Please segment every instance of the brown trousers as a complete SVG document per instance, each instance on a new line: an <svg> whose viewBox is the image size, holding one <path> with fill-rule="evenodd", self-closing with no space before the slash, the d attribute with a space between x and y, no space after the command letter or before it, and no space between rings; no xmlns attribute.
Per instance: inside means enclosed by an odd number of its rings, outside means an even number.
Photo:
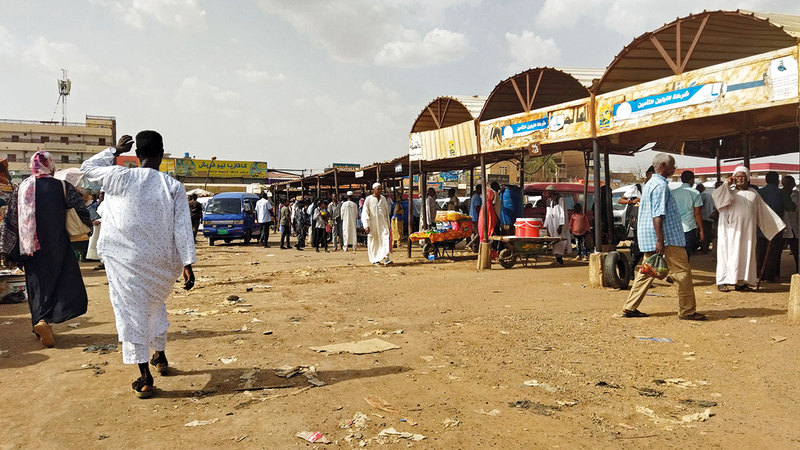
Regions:
<svg viewBox="0 0 800 450"><path fill-rule="evenodd" d="M665 257L669 270L669 274L673 279L677 287L679 304L679 316L685 316L690 315L696 312L696 302L693 285L691 269L685 247L671 246L665 248ZM636 276L624 309L631 311L637 310L645 296L654 279L639 272ZM647 252L643 254L645 260L649 257L653 255L653 252Z"/></svg>

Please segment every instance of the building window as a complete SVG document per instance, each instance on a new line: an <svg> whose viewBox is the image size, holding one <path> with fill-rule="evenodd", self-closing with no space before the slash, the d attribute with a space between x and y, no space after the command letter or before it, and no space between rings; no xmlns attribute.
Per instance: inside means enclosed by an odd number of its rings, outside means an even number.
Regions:
<svg viewBox="0 0 800 450"><path fill-rule="evenodd" d="M61 158L61 163L69 163L69 156L67 155L62 155Z"/></svg>
<svg viewBox="0 0 800 450"><path fill-rule="evenodd" d="M17 158L16 159L16 154L10 153L7 156L7 161L10 162L16 162Z"/></svg>
<svg viewBox="0 0 800 450"><path fill-rule="evenodd" d="M69 144L69 137L61 137L60 140L60 142L65 144Z"/></svg>
<svg viewBox="0 0 800 450"><path fill-rule="evenodd" d="M106 139L104 137L100 137L98 140L98 145L106 145Z"/></svg>
<svg viewBox="0 0 800 450"><path fill-rule="evenodd" d="M12 135L11 138L11 142L19 142L19 136L17 135Z"/></svg>
<svg viewBox="0 0 800 450"><path fill-rule="evenodd" d="M41 143L45 143L49 142L49 136L41 136L40 141Z"/></svg>

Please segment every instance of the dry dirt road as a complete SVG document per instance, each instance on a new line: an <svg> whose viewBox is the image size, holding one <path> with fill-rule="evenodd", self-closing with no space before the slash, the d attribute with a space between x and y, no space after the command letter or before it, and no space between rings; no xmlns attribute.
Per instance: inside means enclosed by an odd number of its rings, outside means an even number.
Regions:
<svg viewBox="0 0 800 450"><path fill-rule="evenodd" d="M326 447L515 448L767 447L786 448L800 446L798 367L799 328L786 324L788 284L770 284L763 293L719 293L714 289L712 256L693 257L699 310L710 316L705 324L677 320L675 289L660 283L640 308L652 317L626 320L617 316L627 292L587 288L587 264L574 261L556 268L548 258L537 266L476 272L473 257L425 262L416 249L412 259L396 252L392 267L369 266L366 253L321 253L237 245L209 247L199 244L196 288L187 294L177 287L167 303L171 324L167 352L172 367L170 376L156 376L157 396L146 401L135 398L130 387L138 369L122 364L119 349L103 354L84 351L87 346L115 344L117 337L104 274L83 266L90 302L87 315L56 326L57 348L43 349L31 333L27 305L0 305L0 448L168 448L172 447L323 448L294 437L299 431L320 432L333 442ZM312 347L374 338L395 344L401 348L365 355L318 353ZM313 387L304 373L281 379L274 370L285 365L313 366L324 386ZM377 435L386 428L426 436L424 440ZM231 294L242 298L237 304L226 301ZM668 338L671 343L639 339ZM342 429L360 412L360 420Z"/></svg>

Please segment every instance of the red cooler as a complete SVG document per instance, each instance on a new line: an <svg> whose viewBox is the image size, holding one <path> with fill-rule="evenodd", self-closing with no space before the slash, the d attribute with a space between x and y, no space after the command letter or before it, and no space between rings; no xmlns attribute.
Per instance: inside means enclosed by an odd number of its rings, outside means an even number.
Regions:
<svg viewBox="0 0 800 450"><path fill-rule="evenodd" d="M539 237L539 231L543 225L542 219L536 218L518 218L515 223L515 236L520 237Z"/></svg>

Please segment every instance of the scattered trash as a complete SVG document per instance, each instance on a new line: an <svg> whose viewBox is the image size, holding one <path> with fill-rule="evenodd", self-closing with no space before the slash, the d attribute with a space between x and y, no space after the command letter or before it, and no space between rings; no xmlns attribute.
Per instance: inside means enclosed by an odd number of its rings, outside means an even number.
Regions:
<svg viewBox="0 0 800 450"><path fill-rule="evenodd" d="M528 380L522 383L526 386L533 387L539 387L550 393L556 393L559 389L548 384L539 382L534 379L532 380Z"/></svg>
<svg viewBox="0 0 800 450"><path fill-rule="evenodd" d="M444 427L447 428L454 427L458 427L461 423L460 421L456 419L446 418L443 422Z"/></svg>
<svg viewBox="0 0 800 450"><path fill-rule="evenodd" d="M213 418L215 419L205 420L195 420L191 422L185 424L185 427L192 427L203 426L215 423L220 419L217 418Z"/></svg>
<svg viewBox="0 0 800 450"><path fill-rule="evenodd" d="M379 397L375 397L374 399L370 397L364 397L364 400L371 406L382 411L390 413L399 414L399 410L394 408L385 400Z"/></svg>
<svg viewBox="0 0 800 450"><path fill-rule="evenodd" d="M394 436L402 438L409 439L413 441L420 441L426 439L426 436L419 434L412 433L408 432L400 432L396 430L397 429L393 428L387 428L381 431L377 436Z"/></svg>
<svg viewBox="0 0 800 450"><path fill-rule="evenodd" d="M239 296L235 295L230 295L226 297L226 300L231 303L238 303L242 301L242 300Z"/></svg>
<svg viewBox="0 0 800 450"><path fill-rule="evenodd" d="M646 388L639 388L634 386L634 388L638 391L640 396L651 397L661 397L664 395L663 391L659 391L654 389Z"/></svg>
<svg viewBox="0 0 800 450"><path fill-rule="evenodd" d="M101 434L98 436L98 440L103 440L109 438L110 436L105 434Z"/></svg>
<svg viewBox="0 0 800 450"><path fill-rule="evenodd" d="M232 312L237 313L249 313L249 310L245 308L241 307L237 308L233 308ZM248 305L241 305L244 306L250 306Z"/></svg>
<svg viewBox="0 0 800 450"><path fill-rule="evenodd" d="M777 343L782 342L787 340L787 338L783 336L771 336L772 341L773 343Z"/></svg>
<svg viewBox="0 0 800 450"><path fill-rule="evenodd" d="M669 338L665 338L645 337L638 337L637 335L637 339L641 341L650 341L657 342L670 343L674 343L672 342L674 341Z"/></svg>
<svg viewBox="0 0 800 450"><path fill-rule="evenodd" d="M0 355L2 355L9 352L9 350L0 350Z"/></svg>
<svg viewBox="0 0 800 450"><path fill-rule="evenodd" d="M661 297L666 297L666 295L665 294L655 293L651 293L649 292L645 294L646 296Z"/></svg>
<svg viewBox="0 0 800 450"><path fill-rule="evenodd" d="M666 423L673 424L678 424L682 422L680 422L670 418L662 418L656 415L652 409L642 406L637 406L636 409L637 412L649 418L656 424Z"/></svg>
<svg viewBox="0 0 800 450"><path fill-rule="evenodd" d="M553 411L557 411L561 409L556 406L552 406L541 404L543 403L528 401L530 400L521 400L514 402L509 402L509 407L528 410L536 414L546 416L551 416L553 413Z"/></svg>
<svg viewBox="0 0 800 450"><path fill-rule="evenodd" d="M631 430L637 429L635 427L624 423L618 423L618 427L619 426L626 429Z"/></svg>
<svg viewBox="0 0 800 450"><path fill-rule="evenodd" d="M326 383L317 377L315 368L312 365L304 374L309 384L310 384L316 387L321 387L326 385Z"/></svg>
<svg viewBox="0 0 800 450"><path fill-rule="evenodd" d="M67 326L74 329L79 327L80 325L80 323L76 323L78 322L74 323L67 324Z"/></svg>
<svg viewBox="0 0 800 450"><path fill-rule="evenodd" d="M341 423L339 428L346 429L351 429L353 428L358 429L365 429L366 425L369 420L368 416L360 412L356 412L352 419L349 419Z"/></svg>
<svg viewBox="0 0 800 450"><path fill-rule="evenodd" d="M697 406L703 408L717 407L717 402L700 400L685 399L680 401L680 403L692 406Z"/></svg>
<svg viewBox="0 0 800 450"><path fill-rule="evenodd" d="M697 385L690 381L679 378L669 379L661 380L657 379L653 381L658 385L671 385L683 388L695 387Z"/></svg>
<svg viewBox="0 0 800 450"><path fill-rule="evenodd" d="M316 443L329 444L332 442L320 432L301 431L296 434L296 437L300 438L306 441L312 443Z"/></svg>
<svg viewBox="0 0 800 450"><path fill-rule="evenodd" d="M572 400L570 401L556 401L556 403L560 406L564 406L571 407L577 405L579 402L576 400Z"/></svg>
<svg viewBox="0 0 800 450"><path fill-rule="evenodd" d="M289 365L285 365L275 369L274 372L276 376L284 378L290 378L295 375L299 373L304 366L294 365L295 366Z"/></svg>
<svg viewBox="0 0 800 450"><path fill-rule="evenodd" d="M232 363L238 360L238 358L234 356L232 357L220 357L219 359L222 363L227 365Z"/></svg>
<svg viewBox="0 0 800 450"><path fill-rule="evenodd" d="M421 359L427 362L431 362L434 358L433 356L420 356Z"/></svg>
<svg viewBox="0 0 800 450"><path fill-rule="evenodd" d="M263 322L263 321L257 318L252 318L250 322L255 323L259 323Z"/></svg>
<svg viewBox="0 0 800 450"><path fill-rule="evenodd" d="M601 387L605 387L615 389L620 389L620 386L618 385L611 384L604 381L600 381L596 383L596 386Z"/></svg>
<svg viewBox="0 0 800 450"><path fill-rule="evenodd" d="M267 330L262 333L264 335L272 335L273 333L273 331L271 330Z"/></svg>
<svg viewBox="0 0 800 450"><path fill-rule="evenodd" d="M398 349L402 347L380 339L374 338L368 340L338 344L333 344L325 346L315 347L310 347L311 350L318 352L340 353L345 352L357 355L365 354L378 353L394 349Z"/></svg>
<svg viewBox="0 0 800 450"><path fill-rule="evenodd" d="M682 355L687 356L695 356L695 352L691 351L687 351L682 353L684 354Z"/></svg>
<svg viewBox="0 0 800 450"><path fill-rule="evenodd" d="M255 380L255 375L260 371L258 368L254 368L246 372L240 376L239 380L245 383L240 387L243 389L248 389L252 388Z"/></svg>
<svg viewBox="0 0 800 450"><path fill-rule="evenodd" d="M708 407L705 411L698 413L691 414L683 416L681 420L683 423L702 422L707 421L710 417L714 415Z"/></svg>
<svg viewBox="0 0 800 450"><path fill-rule="evenodd" d="M748 322L753 323L755 323L753 324L757 323L757 319L752 319Z"/></svg>
<svg viewBox="0 0 800 450"><path fill-rule="evenodd" d="M497 409L494 409L488 412L482 409L478 410L476 410L477 413L490 416L495 416L500 415L501 411Z"/></svg>
<svg viewBox="0 0 800 450"><path fill-rule="evenodd" d="M88 352L102 354L107 354L116 351L118 344L112 343L110 344L92 344L83 349L84 352Z"/></svg>

